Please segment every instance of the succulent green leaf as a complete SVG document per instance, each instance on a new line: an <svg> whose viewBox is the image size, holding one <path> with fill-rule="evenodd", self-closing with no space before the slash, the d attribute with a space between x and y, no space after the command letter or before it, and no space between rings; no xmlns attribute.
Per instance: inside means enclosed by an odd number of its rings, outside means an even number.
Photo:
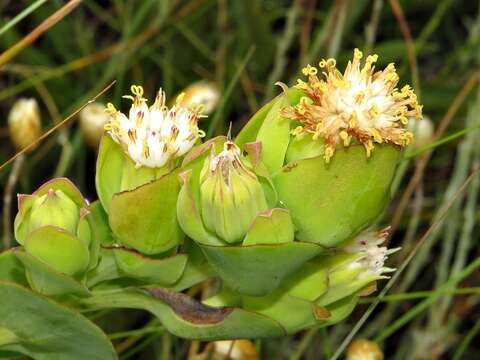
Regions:
<svg viewBox="0 0 480 360"><path fill-rule="evenodd" d="M55 178L46 182L37 189L33 194L39 197L48 194L49 190L51 189L60 191L76 204L79 208L86 207L87 204L81 193L78 189L69 179L65 178Z"/></svg>
<svg viewBox="0 0 480 360"><path fill-rule="evenodd" d="M121 191L121 187L123 166L125 160L125 156L120 146L114 142L112 138L108 135L104 135L101 140L96 165L96 172L95 181L97 194L106 212L109 212L111 200L114 194Z"/></svg>
<svg viewBox="0 0 480 360"><path fill-rule="evenodd" d="M23 194L17 194L18 206L18 212L14 220L14 233L16 241L23 246L24 241L28 234L29 230L29 222L25 221L29 216L33 205L38 198L39 197L35 195Z"/></svg>
<svg viewBox="0 0 480 360"><path fill-rule="evenodd" d="M326 319L326 323L322 324L322 327L332 325L337 323L341 321L347 317L352 312L356 305L358 301L358 297L354 296L348 296L329 305L326 308L330 314L330 318Z"/></svg>
<svg viewBox="0 0 480 360"><path fill-rule="evenodd" d="M188 170L180 175L181 179L183 183L178 196L177 213L177 218L180 225L184 232L190 237L201 243L212 245L221 245L222 241L220 240L206 229L203 223L199 209L199 204L198 181L192 181L192 170ZM197 191L195 191L191 188L195 186Z"/></svg>
<svg viewBox="0 0 480 360"><path fill-rule="evenodd" d="M128 156L124 155L125 156L123 170L121 175L122 179L120 191L132 190L136 188L152 181L168 173L169 171L169 166L167 165L161 168L137 167L135 164Z"/></svg>
<svg viewBox="0 0 480 360"><path fill-rule="evenodd" d="M6 281L15 283L24 286L28 286L28 282L25 275L25 269L23 265L14 254L15 250L11 249L0 253L0 281Z"/></svg>
<svg viewBox="0 0 480 360"><path fill-rule="evenodd" d="M144 256L135 251L122 248L112 248L119 270L124 276L138 279L150 284L167 285L172 285L181 277L186 265L188 256L185 254L177 254L172 256L157 259Z"/></svg>
<svg viewBox="0 0 480 360"><path fill-rule="evenodd" d="M324 143L321 139L313 140L311 134L306 134L302 136L292 136L290 143L287 150L286 157L286 164L296 160L313 158L325 155L324 154Z"/></svg>
<svg viewBox="0 0 480 360"><path fill-rule="evenodd" d="M244 308L267 316L279 322L286 330L288 334L292 334L309 327L321 325L330 315L326 309L318 305L313 302L294 297L286 293L274 293L264 297L244 297L243 302Z"/></svg>
<svg viewBox="0 0 480 360"><path fill-rule="evenodd" d="M374 221L382 211L389 196L389 188L394 175L399 156L399 150L391 145L377 146L370 159L366 157L363 147L359 146L351 146L347 148L338 149L328 165L322 157L295 161L288 164L273 178L279 197L280 202L289 209L295 226L298 231L296 236L299 240L313 242L326 246L335 246L351 238Z"/></svg>
<svg viewBox="0 0 480 360"><path fill-rule="evenodd" d="M90 217L92 221L95 234L95 237L100 245L107 246L112 245L114 242L111 231L108 221L108 215L103 208L100 201L97 200L90 205Z"/></svg>
<svg viewBox="0 0 480 360"><path fill-rule="evenodd" d="M87 275L86 283L89 289L93 287L100 283L110 280L121 278L123 276L120 272L113 252L111 248L100 248L100 253L98 266L90 271Z"/></svg>
<svg viewBox="0 0 480 360"><path fill-rule="evenodd" d="M144 309L153 313L172 334L183 338L207 341L223 339L250 338L263 338L281 336L286 334L285 329L275 321L263 315L238 308L229 307L215 308L204 305L181 293L177 293L166 289L158 288L156 289L148 289L149 293L133 290L96 292L92 297L83 299L82 303L86 306L92 308L125 308Z"/></svg>
<svg viewBox="0 0 480 360"><path fill-rule="evenodd" d="M262 150L262 142L256 142L254 143L249 143L245 144L244 148L248 155L251 164L254 171L257 176L258 180L262 186L266 201L267 201L268 208L272 208L278 205L278 196L275 187L266 167L261 160Z"/></svg>
<svg viewBox="0 0 480 360"><path fill-rule="evenodd" d="M255 219L243 242L243 245L270 244L276 244L290 242L294 240L294 227L288 210L279 208L275 208L259 214Z"/></svg>
<svg viewBox="0 0 480 360"><path fill-rule="evenodd" d="M176 283L168 287L171 289L177 291L182 291L217 275L205 258L202 251L196 243L187 238L183 247L186 253L188 253L188 259L184 270L181 276Z"/></svg>
<svg viewBox="0 0 480 360"><path fill-rule="evenodd" d="M177 199L180 188L178 177L178 169L152 182L131 190L116 194L113 197L109 214L109 221L113 232L118 241L124 245L145 254L157 254L168 250L180 244L184 236L177 222L176 211Z"/></svg>
<svg viewBox="0 0 480 360"><path fill-rule="evenodd" d="M216 246L200 245L207 259L215 270L224 281L228 287L235 291L245 295L258 296L263 296L269 294L280 285L287 276L297 270L307 261L323 251L322 247L312 243L299 242L295 241L286 243L243 246Z"/></svg>
<svg viewBox="0 0 480 360"><path fill-rule="evenodd" d="M328 275L328 269L321 263L312 262L306 263L298 270L287 278L285 282L284 288L288 289L288 293L292 296L311 301L315 301L322 295L327 292L329 286Z"/></svg>
<svg viewBox="0 0 480 360"><path fill-rule="evenodd" d="M21 261L25 268L28 281L32 289L42 294L50 296L64 295L89 296L89 291L85 286L71 277L59 272L50 266L33 256L18 248L17 247L14 251L15 256Z"/></svg>
<svg viewBox="0 0 480 360"><path fill-rule="evenodd" d="M242 149L244 149L244 145L250 142L256 141L257 134L265 119L265 118L271 109L275 101L276 100L272 100L256 112L252 117L245 125L235 139L235 143Z"/></svg>
<svg viewBox="0 0 480 360"><path fill-rule="evenodd" d="M44 226L30 233L27 238L24 245L26 252L34 256L58 271L71 276L79 274L87 269L90 259L89 249L82 240L68 232L60 228L52 226Z"/></svg>
<svg viewBox="0 0 480 360"><path fill-rule="evenodd" d="M235 143L241 148L244 148L245 143L254 142L256 139L259 131L264 122L267 115L270 111L278 99L286 94L288 98L290 106L297 104L301 97L305 95L300 91L294 88L289 88L286 92L282 93L258 110L246 124L242 129L235 139Z"/></svg>
<svg viewBox="0 0 480 360"><path fill-rule="evenodd" d="M0 353L20 354L38 360L60 359L65 360L101 360L118 359L111 343L100 329L78 313L71 310L20 286L0 281L0 299L2 299L2 306L0 306Z"/></svg>
<svg viewBox="0 0 480 360"><path fill-rule="evenodd" d="M323 306L327 306L338 301L342 299L350 296L356 293L366 287L367 285L372 284L381 277L375 276L369 276L365 277L361 277L356 279L352 279L352 281L343 283L337 286L333 286L323 295L317 300L317 303Z"/></svg>
<svg viewBox="0 0 480 360"><path fill-rule="evenodd" d="M258 132L256 140L262 142L262 160L270 173L271 174L275 174L283 166L287 149L290 139L290 120L280 116L280 110L289 105L289 99L284 95L280 95L275 101Z"/></svg>

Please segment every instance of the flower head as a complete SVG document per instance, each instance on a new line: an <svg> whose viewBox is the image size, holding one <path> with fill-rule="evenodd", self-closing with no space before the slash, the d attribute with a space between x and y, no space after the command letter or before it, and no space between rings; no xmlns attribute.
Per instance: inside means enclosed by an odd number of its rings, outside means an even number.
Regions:
<svg viewBox="0 0 480 360"><path fill-rule="evenodd" d="M395 270L384 266L389 254L391 254L399 250L399 248L390 249L380 246L386 239L389 233L389 228L378 231L367 230L363 232L354 239L353 242L346 246L344 250L349 253L363 253L364 256L352 262L350 266L354 268L360 267L364 269L360 274L359 277L368 277L373 276L380 277L385 273L394 271Z"/></svg>
<svg viewBox="0 0 480 360"><path fill-rule="evenodd" d="M99 102L95 102L87 105L81 110L79 114L80 126L81 130L88 145L96 149L104 133L104 128L105 124L109 122L110 118L109 114L105 113L105 105Z"/></svg>
<svg viewBox="0 0 480 360"><path fill-rule="evenodd" d="M218 105L221 95L220 91L218 87L215 83L206 81L200 81L193 83L183 90L184 95L181 99L180 105L184 106L188 106L198 104L202 104L204 107L203 112L208 115L212 113Z"/></svg>
<svg viewBox="0 0 480 360"><path fill-rule="evenodd" d="M8 116L8 125L11 139L16 148L20 150L26 147L36 140L41 136L41 119L39 107L37 101L33 98L21 98L15 102Z"/></svg>
<svg viewBox="0 0 480 360"><path fill-rule="evenodd" d="M266 199L261 185L256 175L241 159L241 152L237 145L230 140L224 143L224 149L217 154L213 148L209 158L205 162L201 175L200 195L203 220L207 229L229 243L236 242L242 240L257 215L267 209Z"/></svg>
<svg viewBox="0 0 480 360"><path fill-rule="evenodd" d="M199 130L197 123L202 111L202 106L186 108L179 105L182 95L178 97L175 105L170 108L166 106L166 99L165 92L159 89L154 104L148 108L147 101L143 96L143 87L134 85L130 88L134 96L123 96L133 101L128 117L116 109L110 102L107 106L107 111L111 116L109 123L105 125L105 129L109 133L113 140L122 146L124 150L135 163L137 167L143 166L153 168L158 168L183 155L189 151L198 139L204 135L203 131Z"/></svg>
<svg viewBox="0 0 480 360"><path fill-rule="evenodd" d="M365 146L368 157L374 148L374 143L388 143L406 147L411 140L413 135L405 129L409 117L421 118L422 106L418 104L417 98L413 90L407 84L399 90L396 87L399 80L394 64L389 64L384 70L375 72L374 63L378 60L378 55L369 55L361 69L362 52L355 48L353 61L349 62L343 75L336 67L336 61L332 59L323 60L319 63L319 67L324 69L324 80L318 77L318 68L308 65L303 70L303 74L308 77L308 81L299 80L295 87L303 91L306 95L297 106L284 108L281 115L300 122L299 126L293 130L293 134L299 136L307 133L312 134L314 139L323 139L325 143L324 158L328 162L333 155L337 144L342 143L347 147L354 139Z"/></svg>

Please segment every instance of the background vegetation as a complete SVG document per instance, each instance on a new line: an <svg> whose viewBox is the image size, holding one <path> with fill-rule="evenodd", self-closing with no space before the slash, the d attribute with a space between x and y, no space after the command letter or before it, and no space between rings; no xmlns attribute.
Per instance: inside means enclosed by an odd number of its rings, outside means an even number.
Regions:
<svg viewBox="0 0 480 360"><path fill-rule="evenodd" d="M11 106L19 97L35 97L41 105L43 130L50 129L116 79L116 84L99 100L118 104L132 83L145 85L146 94L152 94L161 85L170 97L197 79L207 79L215 82L222 92L222 98L216 112L201 125L209 135L225 133L231 121L234 134L260 106L281 91L273 84L279 80L292 85L302 66L309 62L316 63L322 58L336 57L341 69L356 47L379 54L378 68L395 61L403 83L412 83L424 106L424 112L435 124L435 135L431 144L408 152L395 185L394 201L381 220L382 225L392 224L391 246L402 246L402 250L391 258L390 265L400 270L388 284L389 292L378 292L364 300L347 321L326 330L313 330L287 338L255 341L264 359L325 359L339 355L350 339L359 336L378 341L388 359L480 359L480 294L478 205L480 148L480 6L478 1L460 0L340 0L334 1L300 0L69 0L2 0L0 5L0 164L16 154L9 139L6 119ZM90 199L95 200L94 183L95 151L87 147L77 122L73 119L42 142L26 159L16 175L12 176L12 164L2 168L0 174L1 194L4 199L17 192L29 193L52 176L69 176ZM111 337L122 359L185 359L190 350L205 346L171 337L147 313L132 311L112 311L93 315L96 321ZM13 204L2 211L5 224L11 224L9 208L14 215L17 206ZM4 243L8 244L9 229L3 225ZM59 10L57 21L45 20Z"/></svg>

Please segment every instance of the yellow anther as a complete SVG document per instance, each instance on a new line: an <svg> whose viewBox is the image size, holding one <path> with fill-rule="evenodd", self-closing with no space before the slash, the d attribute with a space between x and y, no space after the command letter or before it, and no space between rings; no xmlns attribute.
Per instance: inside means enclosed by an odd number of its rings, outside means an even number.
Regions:
<svg viewBox="0 0 480 360"><path fill-rule="evenodd" d="M377 129L373 128L370 128L370 132L372 135L374 139L377 143L383 143L383 139Z"/></svg>
<svg viewBox="0 0 480 360"><path fill-rule="evenodd" d="M374 119L378 117L380 115L380 111L377 105L375 104L374 103L368 111L369 115Z"/></svg>
<svg viewBox="0 0 480 360"><path fill-rule="evenodd" d="M142 86L138 85L132 85L131 88L131 92L136 96L141 98L143 96L144 90Z"/></svg>
<svg viewBox="0 0 480 360"><path fill-rule="evenodd" d="M148 159L150 156L150 152L147 142L145 141L143 145L143 155L145 159Z"/></svg>
<svg viewBox="0 0 480 360"><path fill-rule="evenodd" d="M104 125L104 130L107 131L111 131L113 128L112 124L110 123L108 123Z"/></svg>
<svg viewBox="0 0 480 360"><path fill-rule="evenodd" d="M363 53L357 48L355 48L354 51L354 59L359 60L363 57Z"/></svg>
<svg viewBox="0 0 480 360"><path fill-rule="evenodd" d="M291 130L290 133L295 136L297 137L301 137L299 136L303 135L304 130L303 127L299 126L295 127L297 128Z"/></svg>
<svg viewBox="0 0 480 360"><path fill-rule="evenodd" d="M336 60L334 58L330 58L328 59L327 60L327 65L326 63L327 68L331 68L329 67L334 68L336 65Z"/></svg>
<svg viewBox="0 0 480 360"><path fill-rule="evenodd" d="M364 146L366 150L367 157L370 157L371 155L372 150L373 152L374 146L371 140L368 140L365 144L364 142Z"/></svg>
<svg viewBox="0 0 480 360"><path fill-rule="evenodd" d="M177 97L175 102L177 103L175 104L180 104L184 98L185 96L185 92L180 93Z"/></svg>
<svg viewBox="0 0 480 360"><path fill-rule="evenodd" d="M417 118L419 119L423 118L423 105L416 104L415 106L415 110L417 113Z"/></svg>
<svg viewBox="0 0 480 360"><path fill-rule="evenodd" d="M349 146L351 138L348 133L344 130L341 130L339 134L340 137L343 141L345 147Z"/></svg>
<svg viewBox="0 0 480 360"><path fill-rule="evenodd" d="M377 62L378 58L378 54L372 54L367 57L366 62L371 64Z"/></svg>
<svg viewBox="0 0 480 360"><path fill-rule="evenodd" d="M333 155L335 151L335 148L330 145L326 145L325 147L325 151L324 156L326 163L329 163L331 158Z"/></svg>
<svg viewBox="0 0 480 360"><path fill-rule="evenodd" d="M205 137L206 135L205 131L201 130L200 128L198 131L198 136L201 138Z"/></svg>
<svg viewBox="0 0 480 360"><path fill-rule="evenodd" d="M309 64L307 66L302 69L302 73L306 76L312 76L316 75L318 71L316 67L314 67Z"/></svg>
<svg viewBox="0 0 480 360"><path fill-rule="evenodd" d="M349 83L343 79L339 78L333 80L333 85L340 88L341 87L345 88L348 87Z"/></svg>
<svg viewBox="0 0 480 360"><path fill-rule="evenodd" d="M107 105L105 109L105 112L111 115L115 114L117 111L117 110L113 104L111 103L107 103Z"/></svg>
<svg viewBox="0 0 480 360"><path fill-rule="evenodd" d="M359 103L363 101L365 97L365 93L362 91L360 91L354 95L355 100L358 104Z"/></svg>
<svg viewBox="0 0 480 360"><path fill-rule="evenodd" d="M398 82L399 78L396 72L394 71L390 72L385 73L383 77L386 82L390 81L394 83Z"/></svg>
<svg viewBox="0 0 480 360"><path fill-rule="evenodd" d="M332 58L327 58L329 59L323 59L319 62L319 66L322 68L326 67L326 68L330 70L330 69L334 69L336 65L336 60Z"/></svg>
<svg viewBox="0 0 480 360"><path fill-rule="evenodd" d="M354 111L353 111L350 118L349 123L349 127L351 128L355 128L357 126L358 122L358 117L356 112Z"/></svg>
<svg viewBox="0 0 480 360"><path fill-rule="evenodd" d="M300 79L297 79L297 83L294 87L300 90L308 90L309 88L308 84L304 81Z"/></svg>
<svg viewBox="0 0 480 360"><path fill-rule="evenodd" d="M384 68L384 72L389 72L396 71L395 64L393 63L389 63L385 69Z"/></svg>

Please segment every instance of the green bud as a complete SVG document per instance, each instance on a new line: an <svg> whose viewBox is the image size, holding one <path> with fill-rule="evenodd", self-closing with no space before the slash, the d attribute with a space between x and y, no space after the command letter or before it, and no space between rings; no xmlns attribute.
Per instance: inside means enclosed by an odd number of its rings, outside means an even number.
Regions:
<svg viewBox="0 0 480 360"><path fill-rule="evenodd" d="M63 229L71 233L75 233L76 231L79 219L79 209L77 205L60 190L49 189L47 194L39 197L33 202L29 223L29 232L33 231L43 226L52 225Z"/></svg>
<svg viewBox="0 0 480 360"><path fill-rule="evenodd" d="M15 220L15 235L18 242L24 246L26 252L58 271L70 275L80 275L90 268L96 266L98 245L93 239L93 235L89 217L89 206L75 186L68 179L58 178L44 184L31 195L18 195L19 211Z"/></svg>
<svg viewBox="0 0 480 360"><path fill-rule="evenodd" d="M200 176L200 193L202 216L206 228L211 232L228 243L233 243L241 241L247 232L256 216L268 208L263 189L256 175L240 158L240 150L232 141L226 141L222 152L216 154L213 148L210 156L205 163Z"/></svg>

